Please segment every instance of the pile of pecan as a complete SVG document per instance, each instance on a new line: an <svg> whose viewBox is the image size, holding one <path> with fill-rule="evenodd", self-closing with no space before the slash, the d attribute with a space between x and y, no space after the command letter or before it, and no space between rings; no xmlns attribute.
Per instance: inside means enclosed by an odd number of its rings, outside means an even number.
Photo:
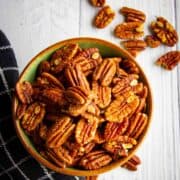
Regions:
<svg viewBox="0 0 180 180"><path fill-rule="evenodd" d="M150 31L153 33L150 35L146 35L145 39L138 39L144 37L144 24L146 20L146 16L144 12L133 8L125 7L120 8L120 12L125 18L125 22L119 24L115 27L114 31L114 35L119 38L122 39L121 44L132 56L136 57L140 52L144 50L148 47L155 48L163 44L171 47L175 45L178 41L178 35L175 29L165 18L161 17L157 17L156 21L153 21L150 25ZM94 23L95 27L100 28L104 28L110 24L115 17L115 13L109 5L105 5L106 1L104 0L90 0L92 6L97 7L102 7L97 14L94 19ZM156 62L156 64L161 66L168 70L172 70L180 61L180 51L170 51L164 55L159 58Z"/></svg>
<svg viewBox="0 0 180 180"><path fill-rule="evenodd" d="M146 113L146 108L148 92L148 88L139 78L139 69L133 61L119 57L109 57L103 58L97 48L93 48L81 49L78 44L68 44L54 52L49 60L45 60L39 64L38 70L34 82L18 82L16 86L16 93L19 101L16 113L22 127L25 131L32 139L37 149L43 157L62 168L69 167L90 170L98 169L122 158L128 156L129 151L135 147L147 124L148 120L148 116ZM141 161L135 156L123 166L134 171Z"/></svg>

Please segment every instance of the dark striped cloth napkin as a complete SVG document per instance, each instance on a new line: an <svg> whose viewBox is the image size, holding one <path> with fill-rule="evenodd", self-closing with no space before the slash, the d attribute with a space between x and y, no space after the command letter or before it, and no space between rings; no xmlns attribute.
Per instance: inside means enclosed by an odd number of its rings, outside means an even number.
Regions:
<svg viewBox="0 0 180 180"><path fill-rule="evenodd" d="M48 169L39 163L28 154L21 144L19 140L16 135L16 133L13 126L11 114L11 105L12 93L19 74L15 57L13 50L8 40L0 29L0 180L6 180L10 179L21 180L63 180L78 180L78 177L68 176L56 173Z"/></svg>

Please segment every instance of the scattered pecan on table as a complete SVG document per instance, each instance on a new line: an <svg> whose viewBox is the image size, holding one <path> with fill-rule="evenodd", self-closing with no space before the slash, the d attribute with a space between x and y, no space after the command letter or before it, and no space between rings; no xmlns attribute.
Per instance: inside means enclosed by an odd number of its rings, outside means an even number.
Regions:
<svg viewBox="0 0 180 180"><path fill-rule="evenodd" d="M178 35L175 29L174 28L165 18L161 17L157 17L156 21L153 21L150 26L150 27L154 34L161 42L162 43L168 46L174 46L178 41Z"/></svg>
<svg viewBox="0 0 180 180"><path fill-rule="evenodd" d="M146 17L145 13L139 10L127 7L123 7L120 9L120 13L124 15L125 17L125 21L128 22L143 22L141 23L145 22L146 18Z"/></svg>
<svg viewBox="0 0 180 180"><path fill-rule="evenodd" d="M105 6L101 9L100 10L96 16L95 15L94 24L97 28L104 28L110 24L114 18L115 17L115 13L111 8L111 7L107 5L108 6Z"/></svg>
<svg viewBox="0 0 180 180"><path fill-rule="evenodd" d="M171 51L161 56L156 62L156 64L161 66L168 70L171 70L177 66L180 61L180 51Z"/></svg>

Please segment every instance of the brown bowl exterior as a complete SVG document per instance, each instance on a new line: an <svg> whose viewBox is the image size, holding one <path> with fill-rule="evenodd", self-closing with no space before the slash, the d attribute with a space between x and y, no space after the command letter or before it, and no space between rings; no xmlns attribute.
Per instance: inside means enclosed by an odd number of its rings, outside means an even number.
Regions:
<svg viewBox="0 0 180 180"><path fill-rule="evenodd" d="M123 57L125 57L133 61L137 66L140 70L141 78L143 82L147 85L148 89L149 92L147 101L148 107L147 113L149 118L148 124L147 125L143 133L139 139L137 145L130 151L128 156L119 160L99 169L95 170L83 170L72 168L61 168L52 163L41 156L33 146L30 142L29 138L27 138L23 130L20 125L19 121L16 117L16 109L18 104L18 100L16 96L14 96L12 105L13 115L13 121L16 131L17 134L21 142L25 148L32 156L34 158L40 163L52 170L56 172L69 175L82 176L92 176L106 172L124 164L129 159L130 159L140 146L143 141L144 140L151 123L152 117L153 102L152 99L152 92L150 86L146 77L143 71L136 61L134 59L126 50L122 49L118 46L107 41L100 39L85 37L81 38L75 38L62 41L55 44L49 47L42 51L29 62L21 74L18 81L23 81L23 79L27 71L31 68L31 64L35 62L37 59L48 51L52 52L68 43L97 43L110 48L121 53Z"/></svg>

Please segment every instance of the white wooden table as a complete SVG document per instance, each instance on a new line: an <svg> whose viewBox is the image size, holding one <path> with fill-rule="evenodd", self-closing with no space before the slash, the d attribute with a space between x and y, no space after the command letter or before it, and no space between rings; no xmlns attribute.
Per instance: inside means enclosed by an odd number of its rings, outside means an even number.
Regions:
<svg viewBox="0 0 180 180"><path fill-rule="evenodd" d="M164 16L175 26L180 36L180 0L107 0L107 2L116 12L116 18L108 27L102 30L97 29L92 26L92 20L98 9L91 7L87 0L8 0L0 0L0 27L6 34L9 38L14 48L20 69L21 71L29 60L40 51L46 47L58 41L73 37L88 36L106 39L114 43L119 44L120 40L113 36L112 31L116 24L122 22L123 18L118 12L120 7L125 6L132 7L143 10L147 15L147 22L145 26L145 31L148 35L148 24L158 16ZM172 48L162 46L162 47L154 49L147 49L138 56L137 60L144 70L147 75L153 90L154 100L154 110L153 121L150 130L146 139L140 148L137 153L142 158L142 164L137 172L132 172L119 168L99 176L101 180L118 180L122 179L127 180L180 180L180 90L180 71L179 67L170 72L166 71L161 68L154 65L155 60L162 54L170 50L180 48L180 43Z"/></svg>

